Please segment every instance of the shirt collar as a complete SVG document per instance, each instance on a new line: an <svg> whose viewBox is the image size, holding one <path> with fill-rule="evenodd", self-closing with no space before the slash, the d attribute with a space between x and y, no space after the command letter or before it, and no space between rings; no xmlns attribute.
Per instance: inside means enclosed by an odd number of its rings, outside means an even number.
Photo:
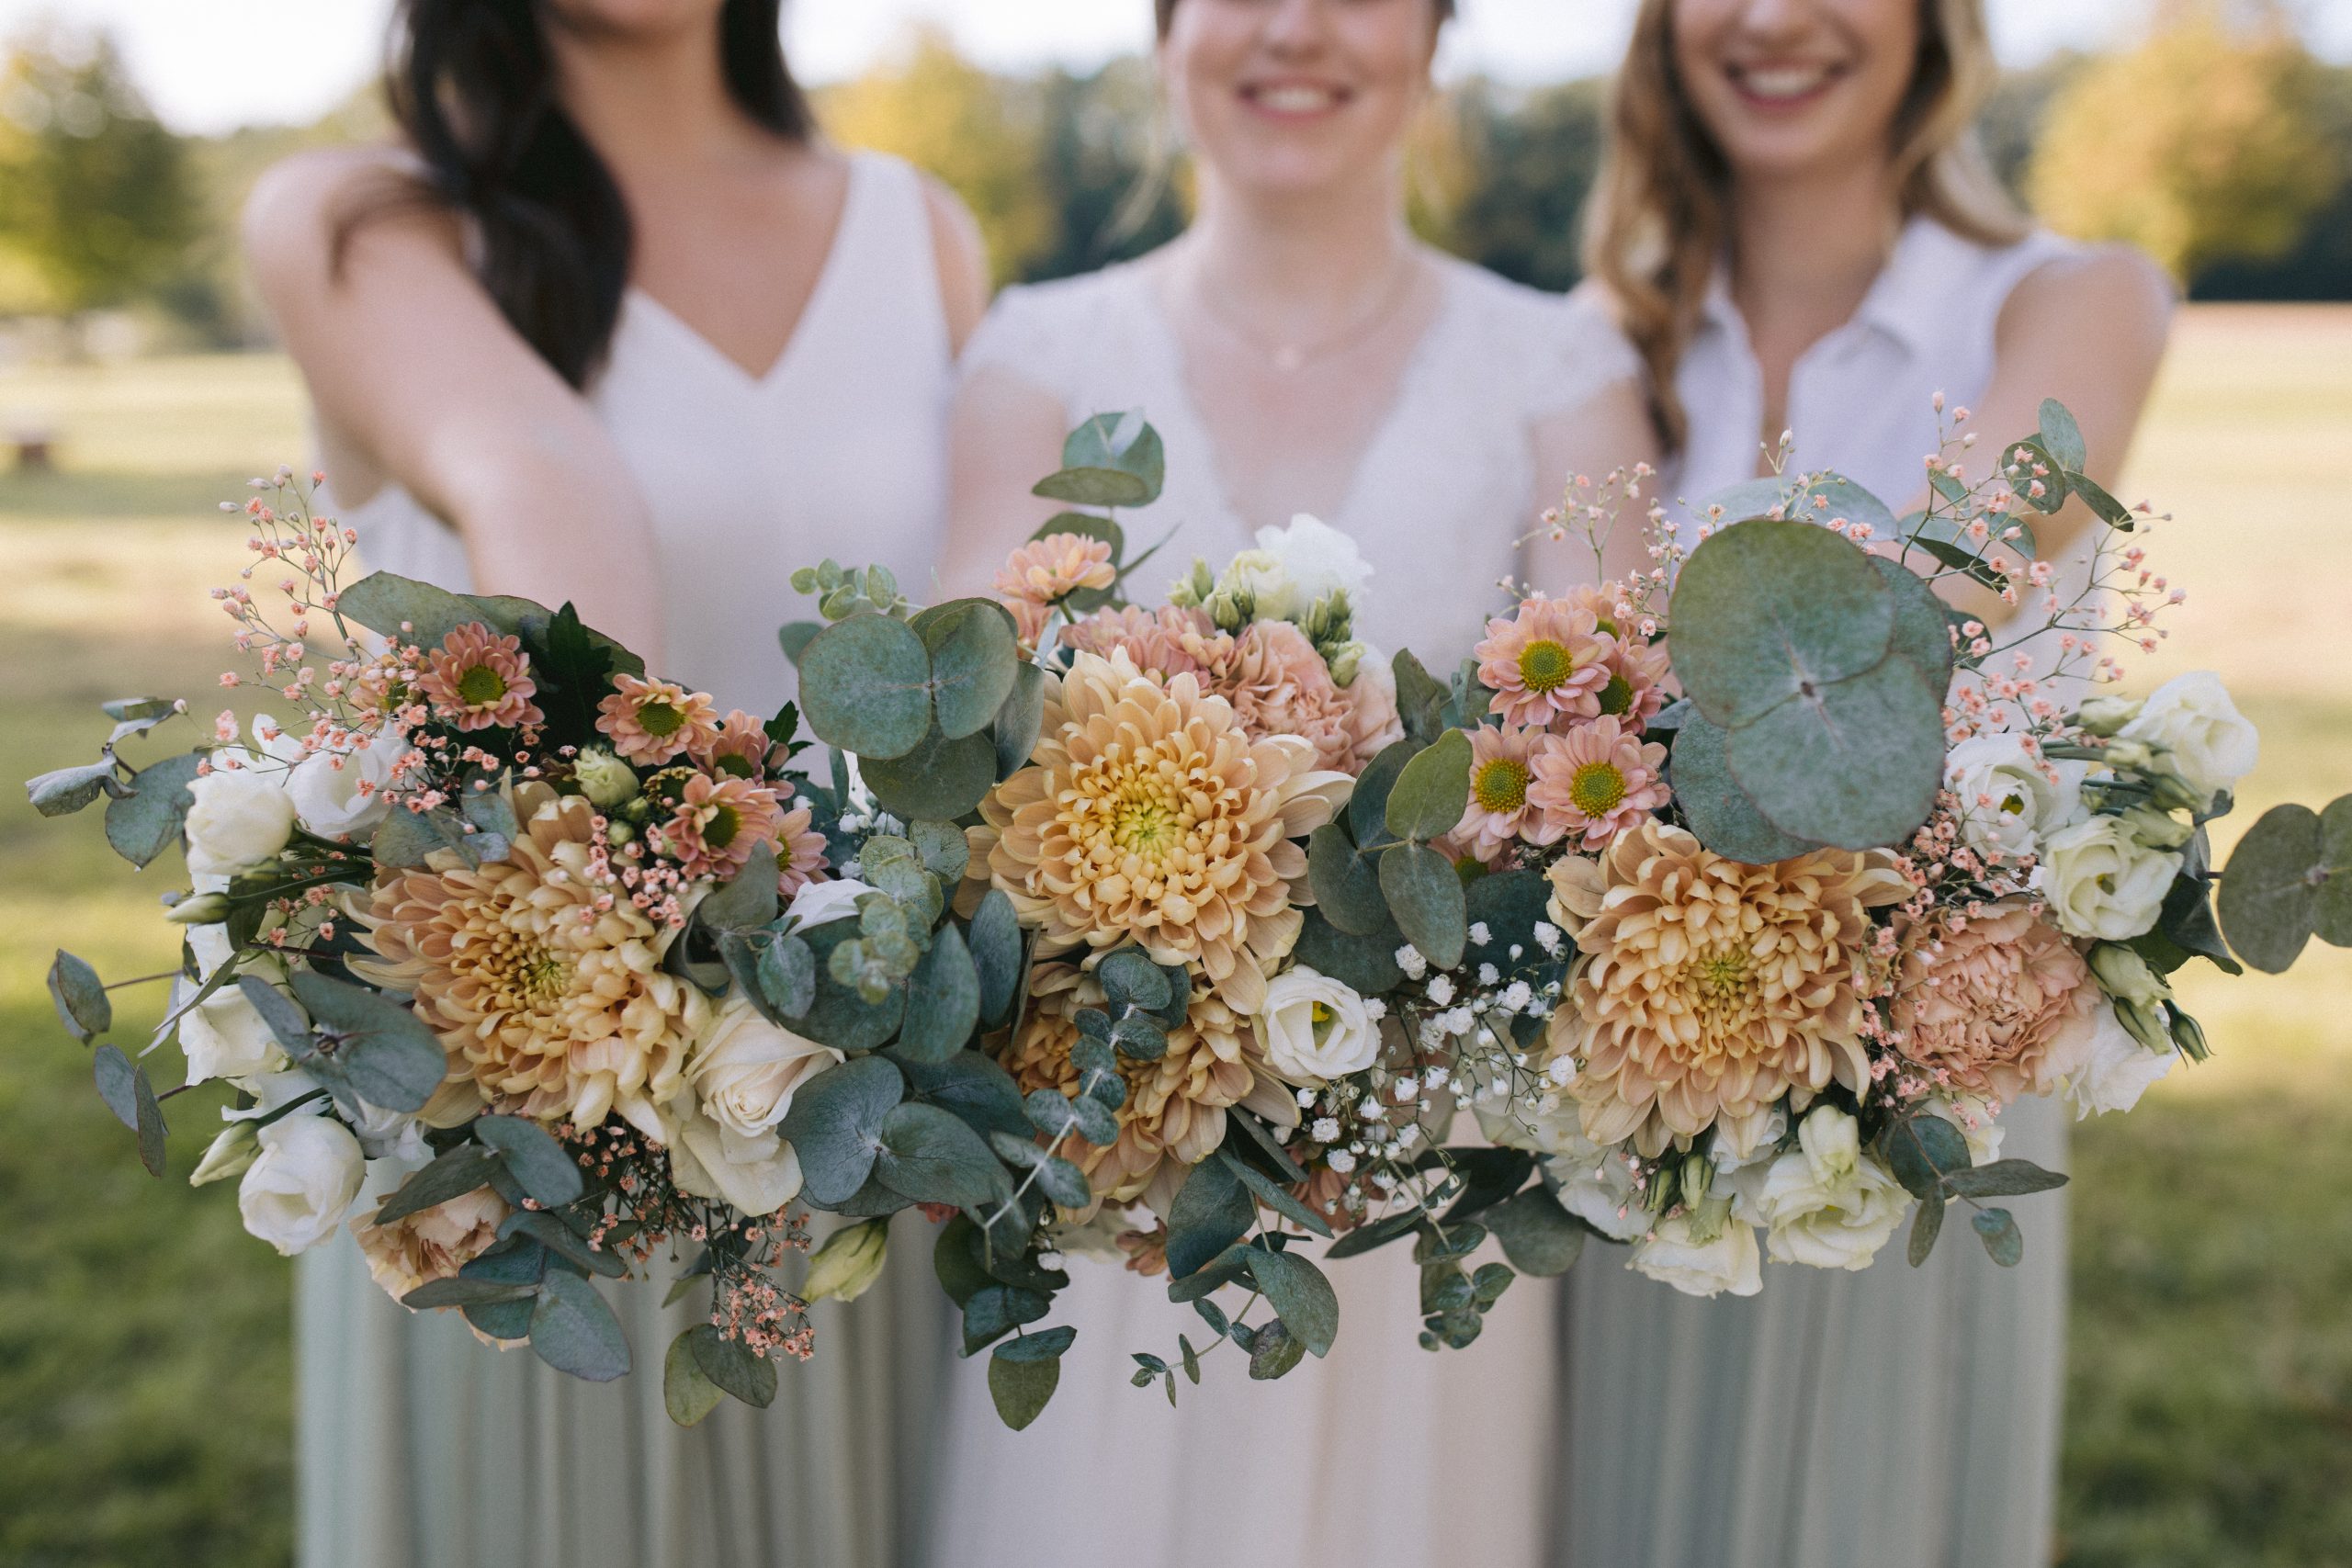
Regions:
<svg viewBox="0 0 2352 1568"><path fill-rule="evenodd" d="M1912 355L1927 352L1933 343L1935 327L1964 270L1969 243L1924 214L1912 217L1903 227L1883 265L1849 323L1880 331ZM1718 265L1711 277L1699 314L1702 325L1733 333L1745 342L1746 328L1729 288L1728 266Z"/></svg>

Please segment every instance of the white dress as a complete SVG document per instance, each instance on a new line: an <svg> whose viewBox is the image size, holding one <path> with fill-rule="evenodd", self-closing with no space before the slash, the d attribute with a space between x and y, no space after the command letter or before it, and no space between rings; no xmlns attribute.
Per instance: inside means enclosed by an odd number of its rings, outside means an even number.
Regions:
<svg viewBox="0 0 2352 1568"><path fill-rule="evenodd" d="M2025 1568L2049 1560L2063 1362L2067 1226L2064 1190L2020 1201L2027 1254L2017 1269L1996 1267L1967 1230L1948 1231L1925 1267L1910 1269L1900 1238L1859 1275L1770 1264L1759 1297L1698 1302L1618 1267L1621 1248L1590 1250L1571 1277L1569 1562L1579 1568ZM1996 320L2016 284L2070 248L2041 231L2007 248L1984 248L1919 218L1909 223L1855 317L1809 348L1792 370L1788 421L1797 438L1791 470L1838 469L1902 513L1926 490L1923 458L1939 448L1935 392L1954 408L1980 400L1993 378ZM1763 381L1739 314L1719 276L1676 381L1690 419L1690 439L1660 491L1693 502L1757 473ZM2005 1111L2002 1154L2064 1168L2065 1113L2054 1100L2029 1100ZM1972 466L1981 474L1992 443L2025 431L1984 431ZM2086 559L2061 564L2061 584L2086 581Z"/></svg>
<svg viewBox="0 0 2352 1568"><path fill-rule="evenodd" d="M983 1355L954 1365L939 1453L933 1568L1045 1568L1114 1562L1123 1568L1215 1563L1250 1568L1404 1568L1457 1561L1491 1568L1532 1568L1554 1533L1558 1283L1523 1277L1502 1298L1472 1347L1431 1354L1419 1348L1418 1272L1399 1247L1329 1265L1340 1301L1341 1334L1328 1359L1307 1359L1279 1382L1252 1383L1231 1347L1208 1360L1199 1388L1179 1379L1179 1405L1128 1382L1134 1350L1172 1354L1179 1332L1201 1346L1210 1338L1192 1308L1166 1301L1165 1282L1079 1258L1051 1320L1080 1328L1052 1403L1025 1432L1006 1432L990 1405ZM1535 472L1531 427L1639 373L1632 355L1602 319L1456 261L1443 262L1443 299L1331 525L1356 539L1374 572L1356 621L1360 635L1389 651L1410 646L1441 672L1466 653L1502 604L1497 580L1521 570L1513 541L1532 528L1556 481ZM1008 291L966 352L965 370L1002 369L1057 399L1070 420L1138 407L1164 436L1168 476L1163 498L1128 525L1139 538L1182 525L1168 551L1170 579L1195 555L1218 564L1281 518L1238 516L1220 491L1216 462L1147 266L1127 265L1074 280Z"/></svg>
<svg viewBox="0 0 2352 1568"><path fill-rule="evenodd" d="M763 1414L729 1402L694 1430L674 1427L663 1411L661 1363L670 1339L705 1311L706 1292L662 1310L659 1282L613 1292L635 1359L630 1377L601 1387L553 1373L524 1348L503 1352L477 1343L456 1314L409 1314L371 1283L348 1236L300 1260L298 1313L300 1562L314 1568L892 1568L911 1529L903 1453L916 1456L944 1323L923 1232L910 1224L881 1282L852 1309L816 1307L817 1359L781 1366L778 1400ZM787 584L792 570L823 558L888 564L914 595L927 589L944 529L945 419L952 358L922 189L912 169L892 159L858 155L832 250L789 345L765 376L750 376L641 291L627 295L607 365L589 396L650 504L660 543L673 674L728 705L773 715L794 691L776 628L811 613ZM369 564L460 589L470 586L458 536L402 493L390 491L346 514ZM530 582L493 585L527 596Z"/></svg>

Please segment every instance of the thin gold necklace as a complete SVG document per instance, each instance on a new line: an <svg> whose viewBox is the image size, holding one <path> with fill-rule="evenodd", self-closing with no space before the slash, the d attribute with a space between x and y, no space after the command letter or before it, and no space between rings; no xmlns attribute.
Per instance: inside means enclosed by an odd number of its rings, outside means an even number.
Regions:
<svg viewBox="0 0 2352 1568"><path fill-rule="evenodd" d="M1372 306L1337 333L1313 343L1272 342L1226 312L1194 270L1195 293L1207 317L1231 338L1266 359L1277 371L1290 375L1357 344L1397 306L1417 275L1416 257L1408 248L1401 252L1393 269L1395 276Z"/></svg>

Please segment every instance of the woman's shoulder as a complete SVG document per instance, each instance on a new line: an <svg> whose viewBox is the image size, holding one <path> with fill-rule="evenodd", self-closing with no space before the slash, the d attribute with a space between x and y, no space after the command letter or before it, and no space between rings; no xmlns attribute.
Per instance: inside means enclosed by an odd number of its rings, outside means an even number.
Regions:
<svg viewBox="0 0 2352 1568"><path fill-rule="evenodd" d="M2095 243L2062 241L2039 254L2008 290L2001 310L2002 331L2030 330L2087 321L2147 331L2160 336L2179 296L2174 281L2158 265L2137 248L2120 243Z"/></svg>
<svg viewBox="0 0 2352 1568"><path fill-rule="evenodd" d="M263 173L248 196L242 212L241 237L255 279L266 294L299 279L324 281L354 216L375 209L391 209L419 189L424 166L413 152L395 145L375 144L308 150L279 161ZM462 234L453 217L421 202L401 214L408 227L428 234L454 258L462 259Z"/></svg>

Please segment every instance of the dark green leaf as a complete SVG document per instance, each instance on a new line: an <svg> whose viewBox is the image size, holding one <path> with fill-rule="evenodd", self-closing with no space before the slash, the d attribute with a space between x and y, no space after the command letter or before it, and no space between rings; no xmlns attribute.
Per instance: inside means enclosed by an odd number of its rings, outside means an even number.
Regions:
<svg viewBox="0 0 2352 1568"><path fill-rule="evenodd" d="M963 1306L963 1354L969 1356L1016 1327L1041 1320L1050 1309L1049 1296L1040 1291L993 1282L977 1291Z"/></svg>
<svg viewBox="0 0 2352 1568"><path fill-rule="evenodd" d="M1060 512L1050 518L1030 536L1030 542L1041 541L1057 535L1074 535L1109 544L1114 562L1124 559L1125 540L1124 530L1112 517L1089 513Z"/></svg>
<svg viewBox="0 0 2352 1568"><path fill-rule="evenodd" d="M785 934L763 944L758 951L752 990L785 1020L796 1020L805 1016L814 1002L817 983L815 961L809 944L798 935Z"/></svg>
<svg viewBox="0 0 2352 1568"><path fill-rule="evenodd" d="M943 1202L967 1208L1010 1198L1012 1185L1001 1164L978 1134L951 1112L934 1105L914 1102L894 1105L883 1118L873 1168L875 1176L892 1190L919 1201Z"/></svg>
<svg viewBox="0 0 2352 1568"><path fill-rule="evenodd" d="M779 1132L795 1148L803 1168L807 1201L821 1207L842 1201L855 1192L874 1168L886 1117L902 1100L905 1086L897 1066L886 1059L869 1056L854 1059L823 1072L798 1091Z"/></svg>
<svg viewBox="0 0 2352 1568"><path fill-rule="evenodd" d="M1442 712L1449 695L1446 686L1435 679L1410 650L1401 650L1391 660L1399 712L1408 739L1396 744L1408 747L1406 757L1433 742L1443 729ZM1355 822L1358 842L1370 843L1366 821ZM1374 820L1385 827L1385 788L1381 791L1384 816ZM1387 782L1393 784L1393 773Z"/></svg>
<svg viewBox="0 0 2352 1568"><path fill-rule="evenodd" d="M2339 797L2322 810L2321 869L2324 876L2317 889L2313 911L2313 930L2322 941L2336 947L2352 946L2352 795Z"/></svg>
<svg viewBox="0 0 2352 1568"><path fill-rule="evenodd" d="M2023 1247L2022 1236L2010 1213L2004 1209L1996 1208L1979 1212L1972 1217L1972 1224L1982 1239L1986 1252L2001 1267L2015 1267L2021 1261Z"/></svg>
<svg viewBox="0 0 2352 1568"><path fill-rule="evenodd" d="M1360 938L1340 931L1313 907L1304 909L1304 924L1293 953L1295 959L1367 996L1383 995L1403 983L1404 976L1394 956L1406 941L1393 922L1381 932Z"/></svg>
<svg viewBox="0 0 2352 1568"><path fill-rule="evenodd" d="M1256 1219L1256 1209L1233 1164L1212 1157L1194 1167L1177 1194L1168 1214L1167 1262L1171 1280L1180 1280L1198 1270L1249 1234Z"/></svg>
<svg viewBox="0 0 2352 1568"><path fill-rule="evenodd" d="M979 1291L989 1288L993 1281L983 1261L982 1235L978 1225L967 1216L960 1213L950 1218L934 1241L933 1257L935 1274L946 1294L962 1310Z"/></svg>
<svg viewBox="0 0 2352 1568"><path fill-rule="evenodd" d="M2048 1170L2022 1158L2009 1158L1949 1173L1945 1184L1952 1195L1968 1198L2004 1197L2022 1195L2056 1189L2068 1183L2067 1176Z"/></svg>
<svg viewBox="0 0 2352 1568"><path fill-rule="evenodd" d="M1561 1206L1556 1199L1540 1186L1523 1190L1483 1213L1483 1222L1500 1243L1506 1258L1521 1271L1533 1277L1552 1277L1566 1272L1579 1258L1587 1233Z"/></svg>
<svg viewBox="0 0 2352 1568"><path fill-rule="evenodd" d="M590 1282L567 1273L552 1273L544 1281L530 1321L530 1343L535 1353L554 1369L590 1382L611 1382L626 1375L630 1367L628 1342L610 1308Z"/></svg>
<svg viewBox="0 0 2352 1568"><path fill-rule="evenodd" d="M1062 1325L1023 1334L998 1346L993 1354L996 1359L1017 1362L1056 1359L1064 1355L1074 1341L1077 1332L1075 1326Z"/></svg>
<svg viewBox="0 0 2352 1568"><path fill-rule="evenodd" d="M1248 1277L1251 1259L1262 1254L1264 1248L1237 1242L1192 1273L1181 1279L1172 1279L1167 1294L1171 1302L1181 1303L1201 1300L1214 1291Z"/></svg>
<svg viewBox="0 0 2352 1568"><path fill-rule="evenodd" d="M1277 1312L1289 1333L1317 1357L1327 1355L1335 1338L1339 1321L1339 1304L1329 1281L1313 1263L1293 1252L1261 1252L1255 1253L1250 1260L1252 1278Z"/></svg>
<svg viewBox="0 0 2352 1568"><path fill-rule="evenodd" d="M1334 1234L1329 1223L1284 1188L1255 1168L1227 1152L1213 1156L1228 1162L1236 1175L1259 1201L1304 1228L1318 1235L1329 1237Z"/></svg>
<svg viewBox="0 0 2352 1568"><path fill-rule="evenodd" d="M430 1310L449 1307L512 1302L535 1298L539 1289L537 1283L513 1283L461 1277L452 1277L430 1280L400 1298L401 1304L414 1310Z"/></svg>
<svg viewBox="0 0 2352 1568"><path fill-rule="evenodd" d="M1906 1253L1909 1265L1914 1268L1921 1267L1931 1253L1940 1230L1947 1201L1939 1196L1919 1201L1907 1241Z"/></svg>
<svg viewBox="0 0 2352 1568"><path fill-rule="evenodd" d="M1407 763L1428 743L1406 739L1393 743L1375 756L1357 781L1348 803L1346 820L1350 838L1354 844L1369 850L1388 840L1385 808L1397 779ZM1442 694L1431 679L1430 690Z"/></svg>
<svg viewBox="0 0 2352 1568"><path fill-rule="evenodd" d="M1237 1131L1274 1168L1275 1174L1293 1183L1305 1182L1307 1174L1277 1140L1273 1133L1252 1112L1238 1107L1227 1109L1228 1145L1238 1149L1242 1146L1229 1136Z"/></svg>
<svg viewBox="0 0 2352 1568"><path fill-rule="evenodd" d="M1923 1113L1905 1118L1891 1126L1883 1135L1889 1166L1902 1186L1915 1197L1931 1199L1940 1195L1944 1177L1970 1168L1970 1156L1962 1134L1951 1122L1937 1116Z"/></svg>
<svg viewBox="0 0 2352 1568"><path fill-rule="evenodd" d="M778 860L773 844L763 842L755 846L738 875L706 897L695 908L697 923L711 931L754 930L767 926L778 917Z"/></svg>
<svg viewBox="0 0 2352 1568"><path fill-rule="evenodd" d="M2000 459L2003 474L2021 500L2042 513L2052 514L2063 508L2071 492L2065 465L2061 464L2042 444L2039 435L2004 446ZM2041 488L2040 493L2034 493L2037 483Z"/></svg>
<svg viewBox="0 0 2352 1568"><path fill-rule="evenodd" d="M145 867L177 841L192 798L187 787L204 761L200 755L192 753L162 760L139 772L130 782L130 793L108 801L104 828L110 847L135 866Z"/></svg>
<svg viewBox="0 0 2352 1568"><path fill-rule="evenodd" d="M1360 853L1342 825L1330 821L1315 829L1308 840L1309 879L1317 908L1340 930L1351 935L1368 936L1380 931L1389 923L1389 909L1380 889L1378 866Z"/></svg>
<svg viewBox="0 0 2352 1568"><path fill-rule="evenodd" d="M447 1150L409 1178L379 1207L374 1223L383 1224L474 1191L488 1183L492 1171L501 1163L496 1154L475 1144L462 1144Z"/></svg>
<svg viewBox="0 0 2352 1568"><path fill-rule="evenodd" d="M561 1208L578 1200L584 1189L579 1164L561 1144L537 1123L516 1117L496 1115L481 1117L471 1126L475 1140L499 1153L506 1166L534 1201L549 1209Z"/></svg>
<svg viewBox="0 0 2352 1568"><path fill-rule="evenodd" d="M289 978L296 997L319 1029L340 1038L333 1053L336 1070L353 1092L375 1106L402 1113L422 1110L441 1085L447 1072L447 1055L436 1035L406 1007L375 992L328 978L312 970L297 968Z"/></svg>
<svg viewBox="0 0 2352 1568"><path fill-rule="evenodd" d="M967 1050L944 1063L928 1064L898 1057L894 1053L885 1053L903 1069L913 1098L946 1108L977 1130L1019 1132L1027 1125L1020 1092L1003 1067L979 1052Z"/></svg>
<svg viewBox="0 0 2352 1568"><path fill-rule="evenodd" d="M135 1129L141 1163L152 1177L160 1178L164 1174L167 1129L158 1100L144 1066L134 1068L131 1078Z"/></svg>
<svg viewBox="0 0 2352 1568"><path fill-rule="evenodd" d="M77 1040L85 1044L112 1027L112 1009L107 991L94 968L80 957L58 948L47 976L47 985L60 1020Z"/></svg>
<svg viewBox="0 0 2352 1568"><path fill-rule="evenodd" d="M2319 915L2319 889L2326 875L2326 838L2320 817L2301 805L2285 804L2267 810L2238 843L2223 875L2216 904L2220 921L2231 945L2246 964L2268 974L2290 968L2312 935Z"/></svg>
<svg viewBox="0 0 2352 1568"><path fill-rule="evenodd" d="M1380 885L1400 931L1435 968L1447 969L1461 964L1467 939L1466 906L1462 884L1453 866L1439 852L1420 842L1393 846L1381 852Z"/></svg>
<svg viewBox="0 0 2352 1568"><path fill-rule="evenodd" d="M1031 1424L1042 1411L1057 1387L1061 1366L1057 1359L1010 1360L1001 1349L991 1358L988 1371L988 1383L995 1407L1007 1427L1018 1431Z"/></svg>
<svg viewBox="0 0 2352 1568"><path fill-rule="evenodd" d="M2041 446L2061 466L2069 470L2078 470L2087 466L2088 457L2084 439L2077 423L2068 409L2055 399L2044 399L2039 408L2039 436Z"/></svg>
<svg viewBox="0 0 2352 1568"><path fill-rule="evenodd" d="M779 645L787 659L797 669L808 645L826 626L822 621L804 621L786 623L778 629Z"/></svg>
<svg viewBox="0 0 2352 1568"><path fill-rule="evenodd" d="M727 1337L717 1326L707 1323L696 1325L686 1334L694 1358L700 1371L726 1393L754 1408L765 1408L772 1404L776 1393L777 1371L774 1360L757 1355L739 1340Z"/></svg>
<svg viewBox="0 0 2352 1568"><path fill-rule="evenodd" d="M1014 1134L991 1133L988 1140L1007 1163L1021 1171L1035 1170L1035 1187L1055 1203L1068 1209L1082 1209L1093 1201L1091 1188L1080 1168L1057 1156L1048 1156L1041 1146Z"/></svg>
<svg viewBox="0 0 2352 1568"><path fill-rule="evenodd" d="M1724 761L1725 731L1693 712L1683 723L1672 746L1668 773L1677 804L1690 829L1709 851L1749 864L1768 864L1802 854L1820 846L1781 832L1765 818L1731 774Z"/></svg>
<svg viewBox="0 0 2352 1568"><path fill-rule="evenodd" d="M1170 978L1139 947L1120 949L1105 955L1096 968L1096 977L1105 989L1107 1000L1114 1009L1132 1007L1154 1012L1168 1006L1172 989Z"/></svg>
<svg viewBox="0 0 2352 1568"><path fill-rule="evenodd" d="M690 1328L673 1340L664 1358L663 1381L664 1406L672 1421L681 1427L693 1427L708 1415L724 1397L724 1391L703 1371L693 1346L694 1329Z"/></svg>
<svg viewBox="0 0 2352 1568"><path fill-rule="evenodd" d="M858 927L850 921L841 919L813 929L806 934L817 973L812 1002L796 1026L797 1033L851 1054L870 1051L892 1038L902 1021L907 998L904 985L892 987L878 1004L866 1002L853 987L845 985L831 974L828 961L842 943L858 937Z"/></svg>
<svg viewBox="0 0 2352 1568"><path fill-rule="evenodd" d="M1468 805L1473 752L1469 738L1463 730L1450 730L1405 762L1387 798L1385 816L1387 831L1396 839L1420 841L1441 837L1458 826Z"/></svg>
<svg viewBox="0 0 2352 1568"><path fill-rule="evenodd" d="M1020 980L1023 945L1016 914L1007 895L992 887L982 898L969 926L969 951L978 976L981 1020L993 1028L1009 1016Z"/></svg>
<svg viewBox="0 0 2352 1568"><path fill-rule="evenodd" d="M955 925L942 927L911 977L906 1015L897 1043L898 1051L907 1058L937 1063L955 1055L970 1039L978 1018L980 981L971 956Z"/></svg>
<svg viewBox="0 0 2352 1568"><path fill-rule="evenodd" d="M930 658L920 637L907 625L885 615L863 612L820 632L803 649L799 663L799 694L808 724L820 739L867 761L899 758L914 750L931 728Z"/></svg>
<svg viewBox="0 0 2352 1568"><path fill-rule="evenodd" d="M120 1049L110 1044L101 1044L94 1054L94 1077L101 1099L124 1127L136 1132L139 1126L139 1115L134 1081L137 1070Z"/></svg>
<svg viewBox="0 0 2352 1568"><path fill-rule="evenodd" d="M1250 1353L1248 1376L1254 1381L1271 1381L1281 1377L1299 1364L1304 1356L1306 1346L1292 1334L1283 1322L1268 1323L1258 1330Z"/></svg>
<svg viewBox="0 0 2352 1568"><path fill-rule="evenodd" d="M1165 459L1160 437L1137 410L1123 413L1096 414L1072 432L1064 446L1061 470L1036 484L1034 494L1079 505L1142 506L1158 498L1163 481Z"/></svg>
<svg viewBox="0 0 2352 1568"><path fill-rule="evenodd" d="M1035 750L1042 726L1046 683L1045 671L1024 661L1017 671L1012 687L990 728L990 736L996 757L996 777L1000 782L1008 779L1028 762Z"/></svg>

